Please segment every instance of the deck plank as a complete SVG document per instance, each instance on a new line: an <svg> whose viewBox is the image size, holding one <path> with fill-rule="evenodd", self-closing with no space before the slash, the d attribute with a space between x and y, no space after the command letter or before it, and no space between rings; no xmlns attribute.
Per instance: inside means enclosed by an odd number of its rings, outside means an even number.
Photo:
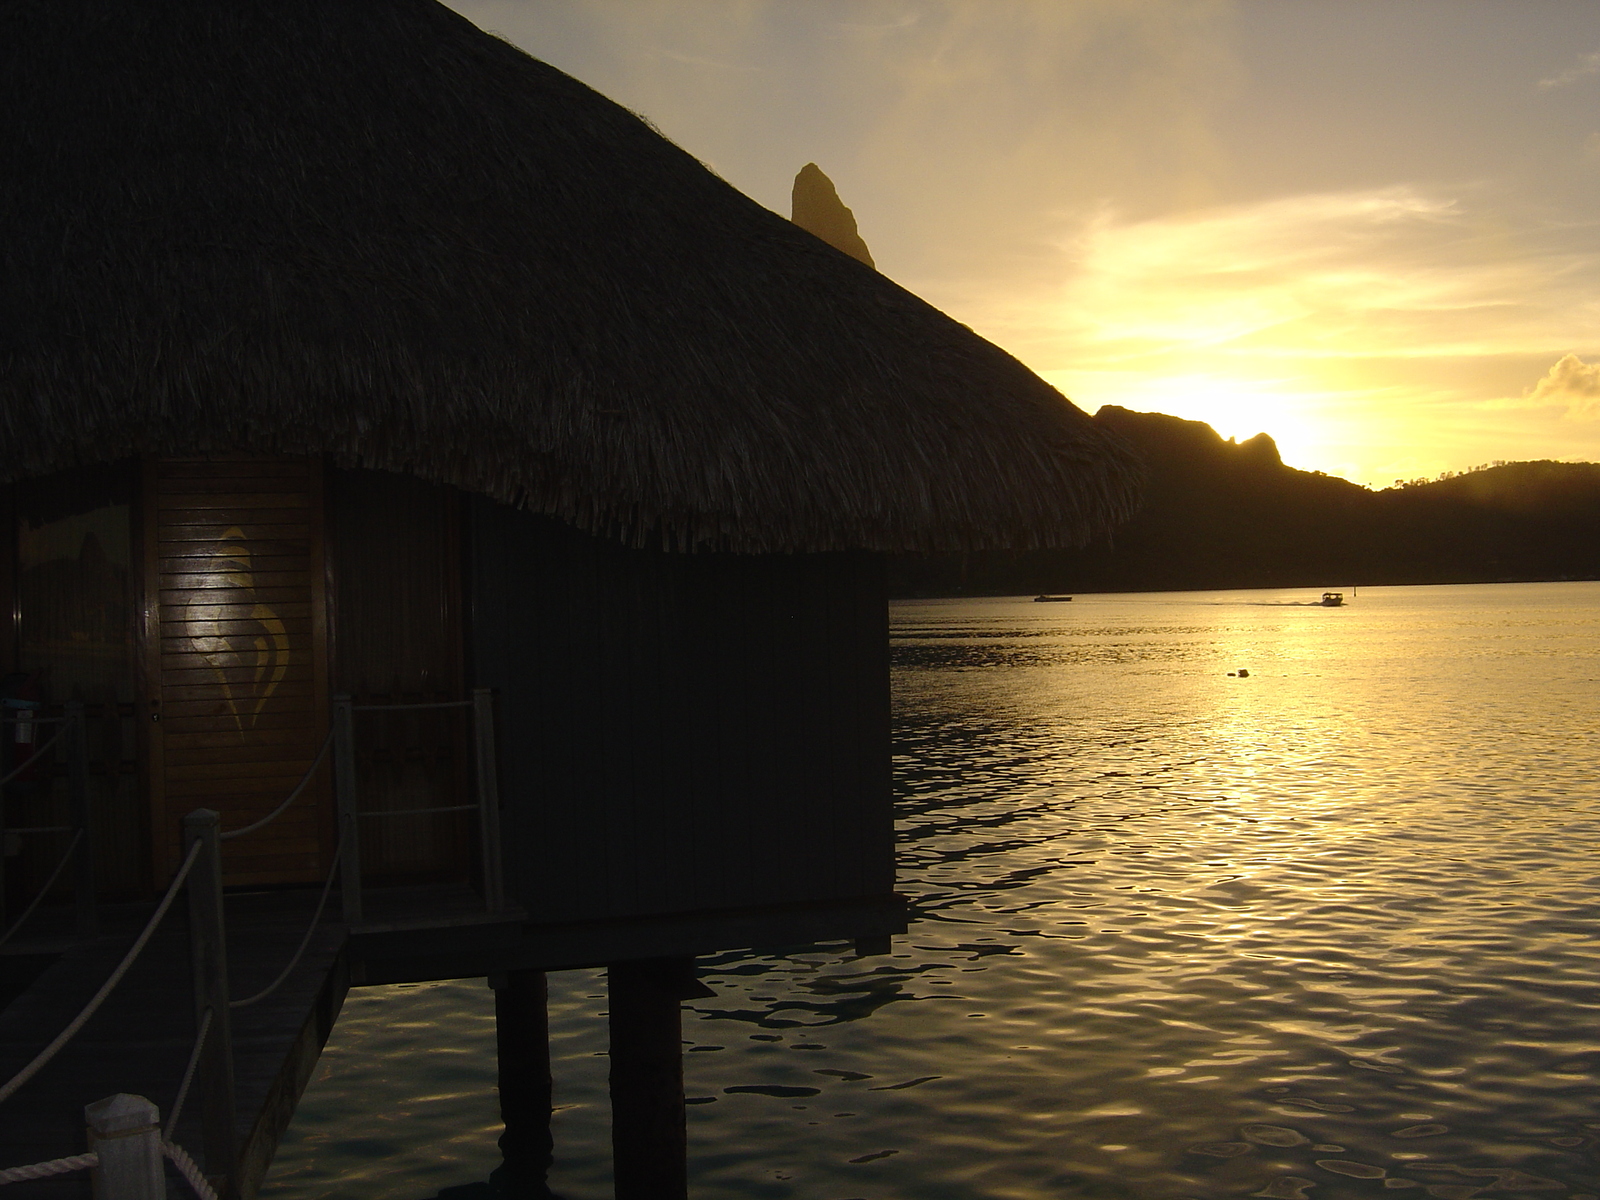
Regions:
<svg viewBox="0 0 1600 1200"><path fill-rule="evenodd" d="M81 1153L85 1148L83 1105L119 1091L145 1095L165 1112L171 1107L193 1039L192 994L188 963L186 919L180 901L106 1004L65 1049L0 1109L0 1166L13 1166ZM296 971L271 998L233 1013L240 1145L247 1168L245 1196L253 1194L338 1011L349 981L343 958L347 931L327 914ZM66 914L40 913L26 938L5 948L8 955L61 951L61 957L0 1013L0 1080L8 1079L67 1024L113 969L154 906L125 904L102 910L103 935L88 941L70 942L52 929ZM258 992L286 966L308 924L318 893L308 889L227 896L230 973L236 998ZM5 1200L79 1200L90 1196L88 1172L10 1185ZM175 1139L199 1159L201 1096L189 1100Z"/></svg>

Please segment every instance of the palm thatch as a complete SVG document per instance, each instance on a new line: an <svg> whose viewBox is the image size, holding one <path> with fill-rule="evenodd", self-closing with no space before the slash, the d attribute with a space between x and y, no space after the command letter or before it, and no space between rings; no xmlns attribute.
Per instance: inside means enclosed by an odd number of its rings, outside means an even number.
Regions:
<svg viewBox="0 0 1600 1200"><path fill-rule="evenodd" d="M1078 542L1127 512L1135 471L1122 447L1012 358L888 280L742 196L630 112L428 0L0 0L0 476L15 479L134 453L311 453L453 483L616 538L745 551L960 549Z"/></svg>

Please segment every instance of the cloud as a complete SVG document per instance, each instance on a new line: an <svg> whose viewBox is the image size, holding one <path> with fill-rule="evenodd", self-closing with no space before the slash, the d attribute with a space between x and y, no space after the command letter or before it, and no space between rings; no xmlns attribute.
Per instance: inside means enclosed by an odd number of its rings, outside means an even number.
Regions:
<svg viewBox="0 0 1600 1200"><path fill-rule="evenodd" d="M1081 218L1058 242L1053 283L1022 292L994 289L958 300L955 313L1035 365L1139 369L1140 360L1179 354L1228 358L1235 364L1342 359L1461 357L1548 353L1553 345L1587 346L1600 319L1600 252L1569 248L1535 216L1519 222L1475 209L1470 193L1449 194L1401 187L1291 196L1131 222L1108 208Z"/></svg>
<svg viewBox="0 0 1600 1200"><path fill-rule="evenodd" d="M1528 406L1564 406L1569 416L1581 418L1600 417L1600 362L1587 363L1574 354L1567 354L1553 365L1527 396Z"/></svg>
<svg viewBox="0 0 1600 1200"><path fill-rule="evenodd" d="M1542 91L1567 86L1584 77L1600 73L1600 49L1580 57L1577 64L1562 71L1553 76L1539 80L1537 85Z"/></svg>
<svg viewBox="0 0 1600 1200"><path fill-rule="evenodd" d="M1515 398L1528 379L1568 349L1593 357L1600 348L1600 247L1540 212L1512 210L1489 188L1402 186L1299 194L1136 220L1110 206L1062 219L1046 282L1006 280L919 290L1030 365L1086 409L1115 404L1208 421L1226 437L1271 432L1287 462L1386 483L1397 452L1433 454L1440 460L1429 472L1516 453L1533 441L1518 423L1569 446L1555 426L1563 417ZM1494 442L1494 454L1472 449L1476 440Z"/></svg>

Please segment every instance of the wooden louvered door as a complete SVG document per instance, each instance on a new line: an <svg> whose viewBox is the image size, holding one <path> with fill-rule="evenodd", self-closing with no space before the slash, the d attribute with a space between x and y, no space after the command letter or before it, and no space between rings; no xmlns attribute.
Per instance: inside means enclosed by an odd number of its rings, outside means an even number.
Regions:
<svg viewBox="0 0 1600 1200"><path fill-rule="evenodd" d="M145 464L145 708L156 879L166 879L179 861L182 817L197 807L218 810L225 832L269 814L290 792L316 757L329 726L323 528L323 465L313 458L239 458L158 460ZM327 762L304 793L284 814L258 832L225 843L225 882L235 885L299 883L321 880L332 858L334 825Z"/></svg>

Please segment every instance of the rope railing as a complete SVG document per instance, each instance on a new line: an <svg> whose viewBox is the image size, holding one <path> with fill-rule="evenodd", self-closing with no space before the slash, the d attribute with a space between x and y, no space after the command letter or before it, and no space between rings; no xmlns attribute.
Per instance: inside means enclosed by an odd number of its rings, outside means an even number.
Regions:
<svg viewBox="0 0 1600 1200"><path fill-rule="evenodd" d="M268 815L246 826L219 834L222 840L230 840L256 831L270 823L290 807L303 792L325 759L334 739L334 732L331 728L315 758L304 774L299 782L284 801Z"/></svg>
<svg viewBox="0 0 1600 1200"><path fill-rule="evenodd" d="M0 1169L0 1185L43 1179L85 1169L97 1169L103 1164L100 1151L92 1150L82 1154L4 1169ZM187 1151L162 1133L141 1130L136 1132L151 1136L162 1156L171 1162L200 1200L219 1200L216 1192ZM96 1194L100 1191L97 1183Z"/></svg>
<svg viewBox="0 0 1600 1200"><path fill-rule="evenodd" d="M332 883L338 868L343 848L342 838L335 851L323 889L310 923L295 953L283 971L263 990L249 997L230 1001L229 1008L245 1008L267 998L285 982L298 964L319 924L331 890Z"/></svg>
<svg viewBox="0 0 1600 1200"><path fill-rule="evenodd" d="M485 907L491 914L505 911L504 882L502 877L492 691L476 687L467 699L401 703L356 704L350 694L335 695L333 707L336 794L340 828L346 854L340 876L344 923L356 928L363 924L361 822L366 819L384 819L475 811L478 815L478 835ZM363 810L358 802L355 741L353 718L355 713L376 712L434 711L446 709L468 709L476 780L476 803L403 809Z"/></svg>
<svg viewBox="0 0 1600 1200"><path fill-rule="evenodd" d="M34 748L28 759L0 778L0 787L4 787L25 772L37 765L35 761L54 745L67 731L73 719L69 718L32 719L29 724L39 724L47 722L59 723L60 727L43 743ZM16 723L14 718L6 723Z"/></svg>
<svg viewBox="0 0 1600 1200"><path fill-rule="evenodd" d="M198 842L193 845L154 913L122 960L97 992L67 1027L29 1063L0 1089L0 1104L7 1100L51 1060L98 1010L143 950L168 910L198 857L201 846Z"/></svg>
<svg viewBox="0 0 1600 1200"><path fill-rule="evenodd" d="M217 1194L192 1158L182 1146L163 1138L161 1146L164 1156L171 1161L185 1180L195 1192L199 1200L218 1200Z"/></svg>
<svg viewBox="0 0 1600 1200"><path fill-rule="evenodd" d="M334 722L309 766L288 796L264 817L226 833L217 830L218 814L201 808L183 820L188 849L159 904L122 959L86 1005L56 1037L0 1089L0 1104L12 1097L59 1053L98 1011L144 949L187 881L190 906L191 960L199 1002L195 1036L165 1128L144 1130L151 1150L169 1159L201 1200L217 1200L215 1190L186 1151L171 1140L193 1086L203 1080L206 1162L226 1163L231 1178L236 1153L230 1011L261 1003L283 986L299 967L324 917L335 880L341 882L346 924L361 923L360 819L478 811L487 903L491 913L504 910L499 865L498 815L491 692L475 688L472 699L354 706L347 696L334 697ZM310 921L289 961L264 989L246 998L229 999L225 964L220 843L256 832L276 820L302 796L333 751L341 831ZM359 813L355 783L355 744L350 718L354 712L426 711L470 708L477 770L477 803ZM0 1170L0 1185L88 1168L111 1171L123 1142L103 1142L88 1154ZM0 941L3 945L29 917L88 838L87 811L75 812L73 826L31 829L27 832L75 831L74 838L40 894ZM82 712L70 704L65 718L21 718L61 727L0 784L14 779L81 719ZM71 743L74 796L86 803L81 736ZM141 1098L119 1095L93 1105L136 1101L156 1120L156 1108Z"/></svg>
<svg viewBox="0 0 1600 1200"><path fill-rule="evenodd" d="M203 1013L189 1057L173 1104L163 1130L163 1137L170 1137L175 1130L190 1088L205 1045L205 1040L213 1022L213 1010L207 1007Z"/></svg>
<svg viewBox="0 0 1600 1200"><path fill-rule="evenodd" d="M86 829L79 828L61 858L49 877L22 913L0 938L0 945L4 945L20 930L54 885L86 834ZM61 827L63 831L72 827Z"/></svg>
<svg viewBox="0 0 1600 1200"><path fill-rule="evenodd" d="M66 794L70 824L15 827L5 829L6 835L76 834L59 863L25 910L0 939L0 946L11 939L52 889L69 861L76 863L73 886L76 909L76 930L79 936L92 936L98 929L92 805L89 784L90 769L87 754L85 706L79 701L66 701L61 717L44 717L32 712L0 718L0 728L10 724L21 738L25 727L29 730L28 740L15 743L19 752L25 749L28 757L0 778L0 789L37 768L44 768L53 794L55 781L61 770L50 751L65 737ZM40 744L32 742L32 728L38 725L57 725L55 732Z"/></svg>
<svg viewBox="0 0 1600 1200"><path fill-rule="evenodd" d="M0 1185L41 1179L97 1166L99 1159L98 1153L92 1152L10 1168L0 1169Z"/></svg>

